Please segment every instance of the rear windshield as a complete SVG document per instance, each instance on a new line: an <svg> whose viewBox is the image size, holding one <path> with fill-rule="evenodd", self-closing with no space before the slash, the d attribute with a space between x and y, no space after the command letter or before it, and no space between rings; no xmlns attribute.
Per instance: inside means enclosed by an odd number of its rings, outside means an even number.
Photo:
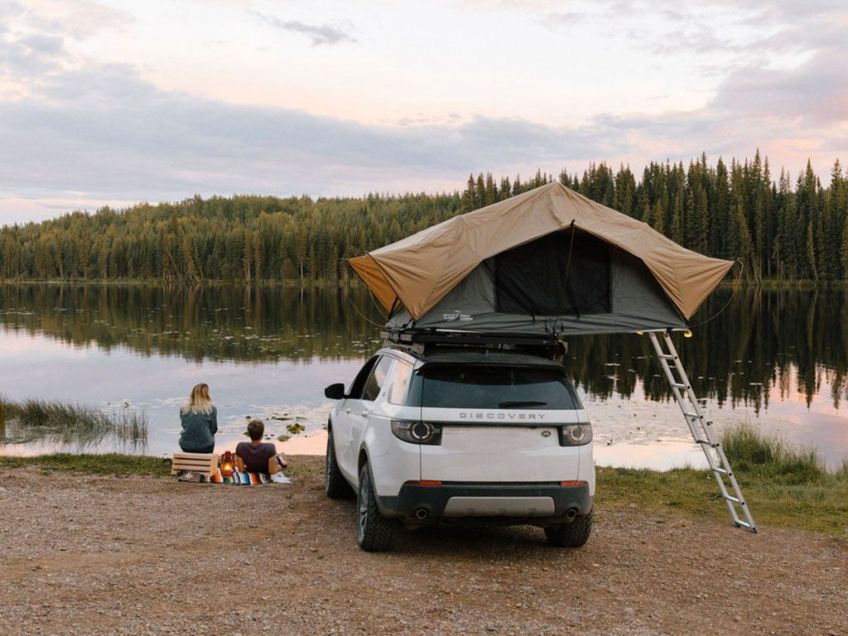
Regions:
<svg viewBox="0 0 848 636"><path fill-rule="evenodd" d="M556 409L571 410L579 408L579 403L563 371L528 367L486 366L458 366L428 365L414 375L408 396L408 405L447 408L528 409Z"/></svg>

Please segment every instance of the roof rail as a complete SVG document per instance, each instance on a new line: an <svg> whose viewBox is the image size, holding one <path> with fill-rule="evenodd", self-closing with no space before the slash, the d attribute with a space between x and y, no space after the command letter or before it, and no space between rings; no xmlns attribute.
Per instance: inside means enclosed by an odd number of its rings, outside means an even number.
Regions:
<svg viewBox="0 0 848 636"><path fill-rule="evenodd" d="M553 358L558 352L564 352L564 342L549 334L517 334L483 333L436 330L424 330L381 331L381 335L384 341L384 345L408 350L422 354L437 348L481 348L491 350L522 351L531 352Z"/></svg>

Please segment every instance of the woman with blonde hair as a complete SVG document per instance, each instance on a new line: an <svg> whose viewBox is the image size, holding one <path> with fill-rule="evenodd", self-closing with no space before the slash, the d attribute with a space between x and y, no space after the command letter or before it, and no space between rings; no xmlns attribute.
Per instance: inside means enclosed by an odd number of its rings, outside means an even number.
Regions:
<svg viewBox="0 0 848 636"><path fill-rule="evenodd" d="M182 431L179 441L180 448L185 452L212 453L214 449L214 436L218 429L217 424L217 411L211 400L208 384L202 383L194 386L188 400L180 407L180 415L182 426Z"/></svg>

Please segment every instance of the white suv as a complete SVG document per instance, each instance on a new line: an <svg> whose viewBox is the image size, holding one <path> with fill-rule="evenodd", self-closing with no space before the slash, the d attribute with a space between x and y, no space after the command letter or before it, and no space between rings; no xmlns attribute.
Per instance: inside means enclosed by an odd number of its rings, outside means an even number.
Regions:
<svg viewBox="0 0 848 636"><path fill-rule="evenodd" d="M575 547L583 545L590 535L595 484L591 425L561 364L539 356L481 350L437 351L428 355L392 348L383 348L363 366L347 391L341 383L326 387L325 396L338 401L329 416L325 479L326 494L333 499L357 496L358 544L367 551L388 550L399 525L413 527L433 522L472 518L507 524L531 524L543 527L551 545Z"/></svg>

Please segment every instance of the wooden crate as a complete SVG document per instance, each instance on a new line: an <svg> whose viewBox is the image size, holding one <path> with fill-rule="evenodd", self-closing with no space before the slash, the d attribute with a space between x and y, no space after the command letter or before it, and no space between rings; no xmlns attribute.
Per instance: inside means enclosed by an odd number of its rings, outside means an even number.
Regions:
<svg viewBox="0 0 848 636"><path fill-rule="evenodd" d="M196 453L180 452L173 455L171 466L171 474L177 474L181 471L188 471L211 475L216 470L219 460L219 455L215 453Z"/></svg>

